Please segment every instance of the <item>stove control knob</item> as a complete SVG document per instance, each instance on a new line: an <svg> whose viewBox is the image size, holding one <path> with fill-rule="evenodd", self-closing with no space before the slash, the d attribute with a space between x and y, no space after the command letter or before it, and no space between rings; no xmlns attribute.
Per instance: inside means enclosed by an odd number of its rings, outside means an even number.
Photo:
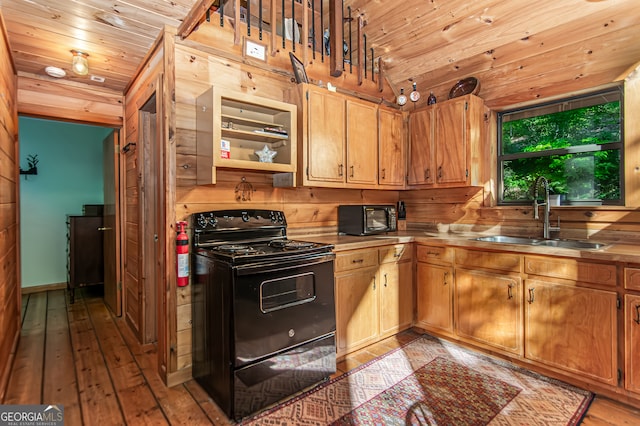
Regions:
<svg viewBox="0 0 640 426"><path fill-rule="evenodd" d="M270 220L273 222L277 222L276 212L272 211L270 213Z"/></svg>
<svg viewBox="0 0 640 426"><path fill-rule="evenodd" d="M284 217L282 213L283 212L277 212L277 221L280 223L284 223Z"/></svg>
<svg viewBox="0 0 640 426"><path fill-rule="evenodd" d="M295 336L295 331L294 329L290 329L288 332L289 337L292 338Z"/></svg>
<svg viewBox="0 0 640 426"><path fill-rule="evenodd" d="M243 222L248 222L250 218L248 213L246 212L242 212L242 213L241 217Z"/></svg>

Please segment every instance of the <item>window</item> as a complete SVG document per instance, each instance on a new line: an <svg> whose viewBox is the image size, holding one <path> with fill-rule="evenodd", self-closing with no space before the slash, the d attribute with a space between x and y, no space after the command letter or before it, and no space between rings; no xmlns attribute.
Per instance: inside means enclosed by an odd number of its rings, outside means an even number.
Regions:
<svg viewBox="0 0 640 426"><path fill-rule="evenodd" d="M532 184L540 174L548 179L551 193L558 194L563 205L624 204L623 183L623 93L620 87L605 91L537 106L500 113L498 117L498 173L500 186L500 204L522 204L531 202L533 198Z"/></svg>

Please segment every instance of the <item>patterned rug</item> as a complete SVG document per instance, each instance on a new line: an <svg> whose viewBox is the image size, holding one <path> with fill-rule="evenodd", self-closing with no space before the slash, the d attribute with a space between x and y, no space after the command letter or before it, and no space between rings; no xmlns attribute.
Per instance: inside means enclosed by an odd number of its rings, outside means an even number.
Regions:
<svg viewBox="0 0 640 426"><path fill-rule="evenodd" d="M594 397L591 393L513 366L508 363L469 351L449 342L424 335L399 348L373 360L347 373L241 422L242 425L314 426L337 425L533 425L577 425Z"/></svg>

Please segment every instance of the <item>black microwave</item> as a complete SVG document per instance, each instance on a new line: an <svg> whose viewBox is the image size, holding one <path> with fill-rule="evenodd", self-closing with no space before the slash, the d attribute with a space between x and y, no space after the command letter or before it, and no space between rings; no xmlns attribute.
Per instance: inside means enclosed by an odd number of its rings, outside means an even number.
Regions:
<svg viewBox="0 0 640 426"><path fill-rule="evenodd" d="M396 231L397 229L397 220L396 207L392 205L340 205L338 208L338 232L343 234L354 235L366 235Z"/></svg>

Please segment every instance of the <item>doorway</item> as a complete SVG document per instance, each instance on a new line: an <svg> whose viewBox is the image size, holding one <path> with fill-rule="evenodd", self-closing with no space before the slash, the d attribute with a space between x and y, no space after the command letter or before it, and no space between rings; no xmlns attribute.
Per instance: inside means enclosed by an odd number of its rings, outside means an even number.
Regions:
<svg viewBox="0 0 640 426"><path fill-rule="evenodd" d="M70 215L80 216L103 214L95 208L104 205L105 180L103 174L103 140L118 134L114 128L19 116L20 164L22 171L30 170L35 158L37 171L21 174L19 195L20 199L20 215L21 281L22 291L26 293L53 288L66 288L69 271L68 244L68 228L66 224ZM120 263L116 261L114 267Z"/></svg>

